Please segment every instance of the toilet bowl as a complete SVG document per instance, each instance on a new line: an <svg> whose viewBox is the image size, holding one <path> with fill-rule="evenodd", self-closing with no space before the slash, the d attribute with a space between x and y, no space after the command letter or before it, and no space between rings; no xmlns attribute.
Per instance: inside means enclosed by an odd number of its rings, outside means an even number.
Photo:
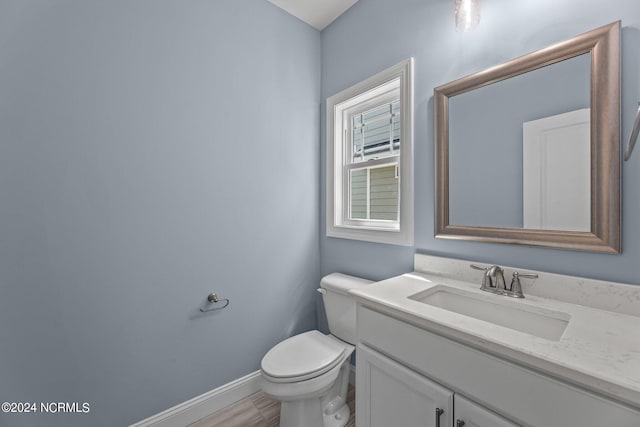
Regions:
<svg viewBox="0 0 640 427"><path fill-rule="evenodd" d="M331 334L326 335L316 330L303 333L289 338L276 345L263 357L261 365L261 384L263 392L281 401L280 427L343 427L348 421L350 412L346 402L350 369L350 358L355 348L355 301L348 293L349 289L365 286L372 282L358 278L334 273L322 278L320 292L322 293Z"/></svg>

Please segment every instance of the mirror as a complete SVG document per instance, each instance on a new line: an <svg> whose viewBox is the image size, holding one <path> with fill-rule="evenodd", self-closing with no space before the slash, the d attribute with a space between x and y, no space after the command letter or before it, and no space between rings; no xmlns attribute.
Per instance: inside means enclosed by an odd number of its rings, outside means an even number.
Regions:
<svg viewBox="0 0 640 427"><path fill-rule="evenodd" d="M563 42L436 88L434 92L436 152L436 237L493 242L509 243L614 253L620 253L620 23L616 22Z"/></svg>

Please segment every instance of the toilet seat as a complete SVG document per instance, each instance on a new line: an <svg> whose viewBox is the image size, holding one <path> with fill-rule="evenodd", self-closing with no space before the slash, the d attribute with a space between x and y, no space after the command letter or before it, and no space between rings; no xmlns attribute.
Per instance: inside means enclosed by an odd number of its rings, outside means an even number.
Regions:
<svg viewBox="0 0 640 427"><path fill-rule="evenodd" d="M346 344L329 335L325 335L317 331L310 331L287 339L273 347L264 357L261 364L262 371L272 382L293 382L304 381L321 375L329 371L345 360L345 353L349 350Z"/></svg>

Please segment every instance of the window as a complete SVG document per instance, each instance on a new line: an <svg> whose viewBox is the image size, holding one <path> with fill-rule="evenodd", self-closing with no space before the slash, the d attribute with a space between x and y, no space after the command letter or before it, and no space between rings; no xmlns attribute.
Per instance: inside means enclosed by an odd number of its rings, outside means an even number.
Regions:
<svg viewBox="0 0 640 427"><path fill-rule="evenodd" d="M413 60L409 59L327 99L327 236L396 244L413 245L413 89L412 78Z"/></svg>

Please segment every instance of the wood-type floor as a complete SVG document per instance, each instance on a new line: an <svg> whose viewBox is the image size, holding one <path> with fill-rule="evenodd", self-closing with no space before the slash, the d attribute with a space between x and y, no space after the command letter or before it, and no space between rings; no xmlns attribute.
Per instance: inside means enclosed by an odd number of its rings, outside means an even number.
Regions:
<svg viewBox="0 0 640 427"><path fill-rule="evenodd" d="M261 392L259 392L249 397L210 415L190 425L189 427L278 427L280 415L280 403ZM355 427L355 388L350 384L347 398L347 402L350 408L351 414L346 427Z"/></svg>

